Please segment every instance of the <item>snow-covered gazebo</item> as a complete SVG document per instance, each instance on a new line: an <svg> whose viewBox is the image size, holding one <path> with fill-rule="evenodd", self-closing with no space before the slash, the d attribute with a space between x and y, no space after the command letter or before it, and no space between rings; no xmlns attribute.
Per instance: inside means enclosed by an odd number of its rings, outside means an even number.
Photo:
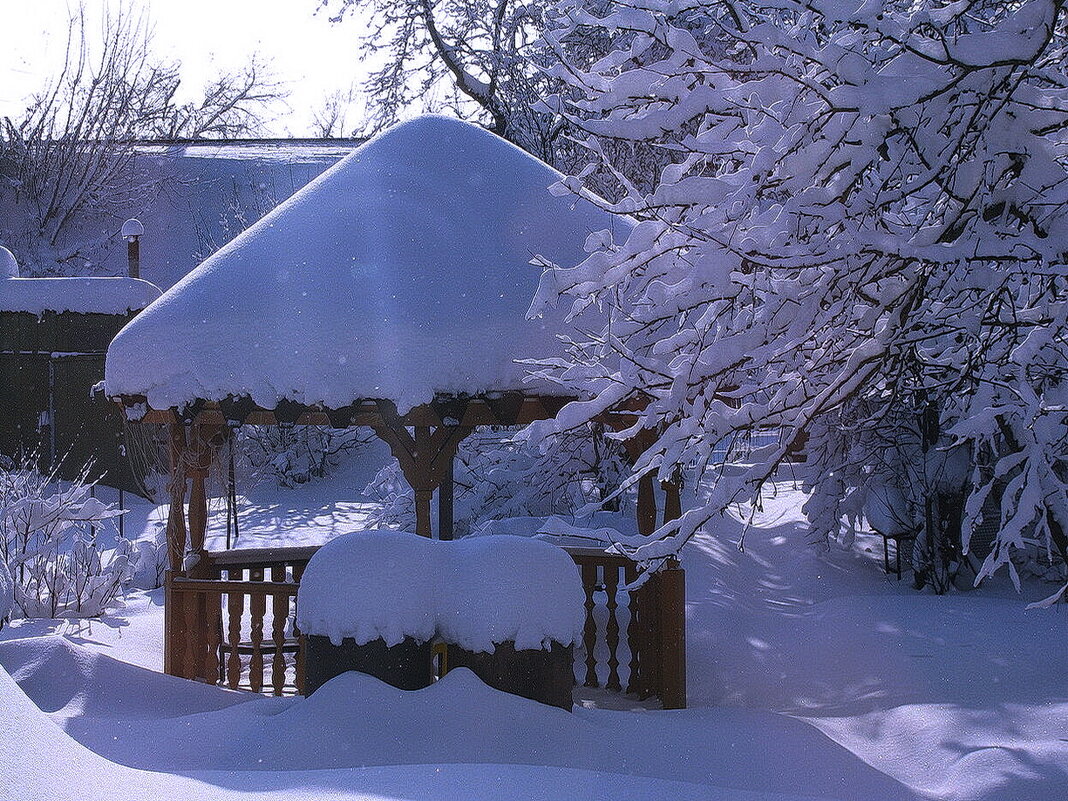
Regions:
<svg viewBox="0 0 1068 801"><path fill-rule="evenodd" d="M547 189L561 177L554 170L482 128L444 117L426 115L377 136L289 199L195 269L115 336L106 356L106 392L124 405L129 419L170 424L172 463L172 499L168 530L172 572L192 579L211 578L211 560L202 560L207 513L205 479L213 447L229 425L283 423L370 426L389 444L416 496L417 533L432 536L431 506L434 490L440 491L438 536L451 537L452 462L458 443L477 425L517 425L552 416L568 401L546 382L530 381L524 359L552 357L560 352L564 310L538 318L527 315L543 271L531 261L576 264L591 233L628 225L583 199L553 196ZM189 628L213 613L185 609L182 625Z"/></svg>
<svg viewBox="0 0 1068 801"><path fill-rule="evenodd" d="M537 256L561 263L577 262L589 233L626 224L585 201L551 195L546 188L560 177L547 166L477 126L431 115L400 125L371 141L292 197L202 264L116 337L107 354L106 387L109 396L122 398L131 416L160 422L184 418L205 424L248 419L371 425L388 440L417 493L419 533L430 535L430 496L459 437L474 425L522 423L556 413L560 406L552 386L528 382L521 359L558 353L562 316L528 319L527 313L542 271L529 262ZM414 440L405 436L405 425L415 428Z"/></svg>

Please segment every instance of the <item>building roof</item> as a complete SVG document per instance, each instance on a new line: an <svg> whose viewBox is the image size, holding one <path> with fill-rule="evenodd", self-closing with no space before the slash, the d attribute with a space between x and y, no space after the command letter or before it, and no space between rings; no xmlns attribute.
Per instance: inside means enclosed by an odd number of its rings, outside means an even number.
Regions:
<svg viewBox="0 0 1068 801"><path fill-rule="evenodd" d="M0 278L0 312L26 312L39 315L45 312L68 312L110 314L123 314L144 309L161 295L160 289L147 281L122 277L16 278Z"/></svg>

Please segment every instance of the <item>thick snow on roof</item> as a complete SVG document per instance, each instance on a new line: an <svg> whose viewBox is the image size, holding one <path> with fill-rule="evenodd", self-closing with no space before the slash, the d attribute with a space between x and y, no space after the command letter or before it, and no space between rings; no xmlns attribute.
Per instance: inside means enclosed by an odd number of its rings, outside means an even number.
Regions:
<svg viewBox="0 0 1068 801"><path fill-rule="evenodd" d="M246 395L270 409L282 398L339 407L361 398L393 399L401 410L431 400L435 393L469 393L524 388L525 369L514 360L556 353L563 318L526 320L541 272L529 262L538 255L560 264L578 263L588 234L626 224L584 200L552 196L546 188L560 178L551 168L480 127L443 117L427 116L400 125L369 141L209 258L117 336L108 353L105 384L110 395L144 394L153 408L179 406L195 399Z"/></svg>
<svg viewBox="0 0 1068 801"><path fill-rule="evenodd" d="M445 541L433 540L403 531L352 532L329 542L313 555L302 578L297 601L297 626L306 634L327 636L338 646L346 637L362 644L381 638L391 647L409 637L425 643L436 635L471 651L492 651L497 643L512 641L517 649L539 649L553 642L572 644L582 632L584 594L575 563L563 549L542 541L504 535Z"/></svg>
<svg viewBox="0 0 1068 801"><path fill-rule="evenodd" d="M121 277L78 277L74 278L0 278L0 311L41 314L47 311L113 314L120 314L144 309L162 294L159 288L147 281Z"/></svg>

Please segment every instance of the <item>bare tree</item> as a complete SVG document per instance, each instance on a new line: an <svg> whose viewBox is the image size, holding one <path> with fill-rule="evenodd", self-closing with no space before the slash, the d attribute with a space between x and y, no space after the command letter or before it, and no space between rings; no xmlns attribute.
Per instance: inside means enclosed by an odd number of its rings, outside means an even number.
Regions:
<svg viewBox="0 0 1068 801"><path fill-rule="evenodd" d="M427 111L451 110L460 117L485 123L491 130L547 162L554 163L560 130L559 120L535 104L546 94L551 78L537 67L537 42L542 26L543 4L508 0L400 0L320 0L320 9L331 11L336 22L350 13L360 14L370 22L358 45L363 59L385 63L367 79L365 90L371 104L369 126L372 133L394 123L402 113L415 109Z"/></svg>
<svg viewBox="0 0 1068 801"><path fill-rule="evenodd" d="M98 38L91 35L91 23L83 6L72 12L62 69L31 101L20 119L5 118L0 133L0 205L5 213L0 236L31 265L84 262L86 254L81 246L65 246L64 236L81 216L106 213L149 189L134 171L135 140L142 138L198 138L254 133L267 106L282 95L277 84L272 83L256 60L239 72L220 75L207 86L200 101L180 103L175 100L180 81L180 64L155 60L151 54L151 26L146 14L123 4L114 11L104 9Z"/></svg>
<svg viewBox="0 0 1068 801"><path fill-rule="evenodd" d="M338 90L328 94L323 100L321 106L312 114L312 132L314 136L325 139L341 138L346 135L348 109L357 94L354 86L344 92Z"/></svg>

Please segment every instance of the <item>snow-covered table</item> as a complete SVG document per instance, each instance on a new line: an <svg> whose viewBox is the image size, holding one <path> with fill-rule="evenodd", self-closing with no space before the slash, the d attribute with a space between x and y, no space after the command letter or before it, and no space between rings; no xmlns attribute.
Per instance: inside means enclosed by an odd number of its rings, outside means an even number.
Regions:
<svg viewBox="0 0 1068 801"><path fill-rule="evenodd" d="M430 647L434 641L447 643L452 664L468 667L493 686L570 709L572 646L581 637L585 596L574 560L564 550L546 542L513 536L489 536L453 541L430 540L408 532L351 532L324 545L309 562L300 584L297 602L297 626L308 636L307 679L309 693L333 676L348 669L364 670L396 686L412 689L430 684Z"/></svg>

